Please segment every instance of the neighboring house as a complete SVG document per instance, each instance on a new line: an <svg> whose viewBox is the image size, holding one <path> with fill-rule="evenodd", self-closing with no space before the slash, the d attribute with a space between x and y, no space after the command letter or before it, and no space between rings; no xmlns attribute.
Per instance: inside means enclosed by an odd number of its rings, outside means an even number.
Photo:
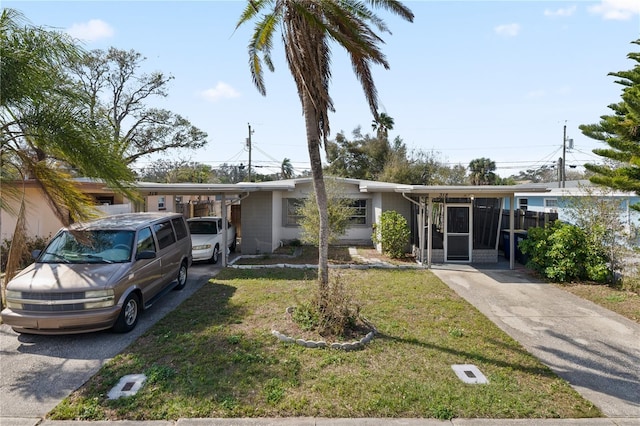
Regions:
<svg viewBox="0 0 640 426"><path fill-rule="evenodd" d="M75 179L76 184L88 195L93 199L98 214L109 215L142 211L154 212L159 211L183 213L187 217L213 215L221 215L221 202L219 196L211 195L148 194L140 200L129 200L106 186L104 183L88 179ZM19 181L4 185L12 185L18 188L20 193L24 190L26 205L26 220L27 234L32 237L38 236L45 238L52 236L59 230L62 224L53 214L39 185L33 180ZM16 216L3 209L0 213L0 240L11 239L16 225ZM16 213L19 208L19 202L10 202L11 208Z"/></svg>
<svg viewBox="0 0 640 426"><path fill-rule="evenodd" d="M52 236L59 230L62 224L52 212L39 185L34 180L26 180L3 185L14 185L22 195L24 189L26 212L26 221L27 235L34 237L37 236L45 238ZM132 203L121 195L108 188L102 183L86 179L76 179L78 186L94 200L97 209L106 215L136 211ZM3 209L0 213L0 236L1 240L11 239L16 225L16 216ZM19 209L19 202L10 202L10 207L16 213Z"/></svg>
<svg viewBox="0 0 640 426"><path fill-rule="evenodd" d="M515 208L525 211L530 211L550 213L557 213L559 220L571 223L572 219L568 210L571 203L571 199L576 197L599 196L608 199L616 200L619 204L621 222L628 226L638 225L640 218L640 213L630 208L631 205L640 203L640 198L637 194L613 190L606 188L600 189L587 180L567 181L564 188L559 188L557 183L531 184L548 190L543 193L515 193ZM509 209L509 201L505 200L505 209Z"/></svg>
<svg viewBox="0 0 640 426"><path fill-rule="evenodd" d="M429 267L434 263L453 262L464 263L497 262L501 229L505 199L513 200L516 194L533 196L548 189L529 185L507 186L440 186L408 185L353 179L339 178L340 192L346 198L350 199L356 210L346 234L340 239L341 243L370 245L374 225L384 211L394 210L406 218L411 230L411 248L420 262ZM256 183L246 182L235 184L167 184L140 182L135 184L143 198L143 202L131 203L113 198L112 210L119 200L123 208L132 211L176 211L176 206L182 205L182 213L188 217L194 216L195 207L204 201L211 203L206 214L219 214L224 219L231 215L230 221L237 227L241 252L245 254L268 254L286 242L301 238L296 208L304 198L313 195L313 180L309 178L295 179ZM29 234L46 236L60 228L40 200L36 189L29 197L38 207L30 210L27 218ZM7 228L6 214L2 211L2 238L10 237L14 227ZM87 189L100 190L105 194L96 194L103 200L109 190L97 183L90 187L86 181ZM508 219L513 224L514 211L510 209ZM506 226L509 232L513 233L513 226ZM510 260L513 268L515 258L511 255ZM185 204L191 211L184 211Z"/></svg>

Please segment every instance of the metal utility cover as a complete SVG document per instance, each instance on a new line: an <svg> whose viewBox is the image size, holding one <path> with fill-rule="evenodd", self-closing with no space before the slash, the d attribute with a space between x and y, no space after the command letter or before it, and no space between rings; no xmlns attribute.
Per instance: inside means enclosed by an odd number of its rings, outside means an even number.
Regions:
<svg viewBox="0 0 640 426"><path fill-rule="evenodd" d="M488 383L488 379L480 371L475 365L467 364L455 364L451 366L454 371L460 380L466 383L473 384L484 384Z"/></svg>
<svg viewBox="0 0 640 426"><path fill-rule="evenodd" d="M132 374L130 375L126 375L122 377L116 386L115 386L109 391L108 396L109 399L117 399L121 397L128 396L132 396L136 394L141 388L146 380L146 376L143 374Z"/></svg>

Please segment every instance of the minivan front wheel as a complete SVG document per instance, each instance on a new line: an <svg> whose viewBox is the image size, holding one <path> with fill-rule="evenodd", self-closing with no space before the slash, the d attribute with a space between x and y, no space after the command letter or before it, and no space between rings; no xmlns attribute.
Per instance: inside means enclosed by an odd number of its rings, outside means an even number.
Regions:
<svg viewBox="0 0 640 426"><path fill-rule="evenodd" d="M176 290L181 290L186 286L188 273L187 265L186 261L183 261L178 272L177 281L177 285L173 288Z"/></svg>
<svg viewBox="0 0 640 426"><path fill-rule="evenodd" d="M135 293L130 293L127 297L116 322L113 327L113 331L120 333L127 333L134 329L137 324L140 311L140 301L138 295Z"/></svg>

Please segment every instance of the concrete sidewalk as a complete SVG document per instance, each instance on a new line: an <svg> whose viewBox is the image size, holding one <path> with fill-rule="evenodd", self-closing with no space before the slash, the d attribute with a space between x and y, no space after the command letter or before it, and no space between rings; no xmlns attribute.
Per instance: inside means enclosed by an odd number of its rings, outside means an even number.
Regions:
<svg viewBox="0 0 640 426"><path fill-rule="evenodd" d="M593 403L609 418L633 418L640 426L640 325L593 303L573 295L553 285L533 280L528 272L522 268L512 270L488 267L481 269L466 265L449 265L434 265L432 272L518 342L528 351L564 379L585 398Z"/></svg>
<svg viewBox="0 0 640 426"><path fill-rule="evenodd" d="M176 422L168 421L151 421L147 422L127 421L110 422L106 421L92 422L57 421L44 421L37 426L111 426L115 425L120 426L449 426L522 426L526 425L565 426L638 426L638 419L629 418L607 419L603 418L595 419L490 419L455 419L446 421L431 419L357 418L347 419L314 418L304 417L296 418L262 418L240 419L236 418L194 419L180 419ZM2 426L32 426L36 424L18 424L14 425L2 422Z"/></svg>

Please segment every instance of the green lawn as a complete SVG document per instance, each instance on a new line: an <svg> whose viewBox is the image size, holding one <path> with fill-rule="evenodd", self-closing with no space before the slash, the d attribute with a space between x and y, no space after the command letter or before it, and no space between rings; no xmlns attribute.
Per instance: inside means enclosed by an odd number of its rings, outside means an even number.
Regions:
<svg viewBox="0 0 640 426"><path fill-rule="evenodd" d="M66 399L48 415L54 419L161 419L174 420L181 417L248 417L307 416L330 417L521 418L564 418L601 417L599 411L464 300L426 270L344 270L340 273L361 306L361 313L377 327L379 333L365 349L351 352L329 349L310 349L279 342L271 333L272 329L288 329L285 308L304 301L314 288L314 272L287 268L254 270L226 269L107 365L84 386ZM148 381L137 395L113 401L106 400L106 394L124 374L147 373ZM487 385L465 385L454 374L451 364L474 364L488 377Z"/></svg>

